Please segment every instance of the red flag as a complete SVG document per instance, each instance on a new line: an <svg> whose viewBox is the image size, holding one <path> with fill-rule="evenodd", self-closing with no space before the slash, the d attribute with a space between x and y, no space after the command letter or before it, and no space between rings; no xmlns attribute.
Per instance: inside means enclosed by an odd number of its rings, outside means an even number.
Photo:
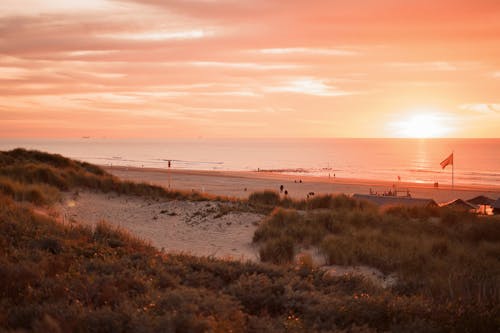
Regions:
<svg viewBox="0 0 500 333"><path fill-rule="evenodd" d="M451 164L452 166L453 164L453 152L452 154L448 156L445 160L443 160L440 164L443 170L447 165Z"/></svg>

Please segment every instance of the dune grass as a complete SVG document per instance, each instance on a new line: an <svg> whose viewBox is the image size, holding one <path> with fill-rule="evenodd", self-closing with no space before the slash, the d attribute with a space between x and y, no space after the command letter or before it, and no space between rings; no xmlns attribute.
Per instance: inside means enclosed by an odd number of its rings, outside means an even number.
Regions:
<svg viewBox="0 0 500 333"><path fill-rule="evenodd" d="M385 273L397 273L398 281L393 291L399 295L420 295L441 301L465 302L470 305L479 304L499 310L500 292L500 219L493 217L476 216L471 214L443 209L411 208L395 207L381 211L370 205L356 202L348 203L342 198L342 204L335 209L323 210L311 210L301 213L293 209L278 208L259 226L254 235L254 242L260 244L261 260L280 263L286 257L290 263L294 258L295 252L290 253L290 246L294 249L309 247L318 248L325 258L328 264L345 265L368 265L379 269ZM287 244L286 251L282 244Z"/></svg>
<svg viewBox="0 0 500 333"><path fill-rule="evenodd" d="M79 189L87 189L106 193L114 192L120 195L129 195L160 199L199 200L231 200L223 197L207 195L196 192L169 190L162 187L145 183L139 183L120 180L99 167L85 162L81 162L69 159L57 154L51 154L38 151L21 149L20 148L0 153L0 192L17 200L28 201L37 204L49 204L58 199L57 192Z"/></svg>
<svg viewBox="0 0 500 333"><path fill-rule="evenodd" d="M307 265L295 267L235 262L163 253L124 232L101 222L95 229L79 226L65 226L49 218L37 215L5 196L0 197L0 330L10 332L18 331L31 332L294 332L374 331L465 332L493 332L498 326L498 308L485 308L484 303L472 304L465 302L437 302L421 295L398 293L382 289L354 276L329 277Z"/></svg>

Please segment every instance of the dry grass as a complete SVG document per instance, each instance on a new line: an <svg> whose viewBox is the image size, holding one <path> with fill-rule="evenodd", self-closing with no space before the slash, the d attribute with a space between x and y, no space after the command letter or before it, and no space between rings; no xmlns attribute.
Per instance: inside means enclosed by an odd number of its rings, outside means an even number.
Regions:
<svg viewBox="0 0 500 333"><path fill-rule="evenodd" d="M481 304L492 307L500 302L500 219L492 217L480 217L470 214L442 209L408 208L394 208L380 212L370 208L343 204L340 208L328 210L312 210L305 213L278 208L257 229L254 236L254 242L261 244L261 248L268 254L276 253L276 259L269 255L261 258L267 261L282 262L281 247L276 245L286 239L288 243L292 242L295 248L307 246L314 246L319 248L329 264L344 265L368 265L377 268L386 273L397 273L399 282L394 288L394 292L401 295L420 295L442 301L466 302L470 304ZM293 254L287 258L293 259Z"/></svg>
<svg viewBox="0 0 500 333"><path fill-rule="evenodd" d="M10 196L16 200L23 200L32 202L36 204L49 204L58 198L57 191L67 191L80 188L94 190L102 192L114 192L121 195L130 195L146 197L157 199L202 200L230 200L230 198L207 195L196 192L169 190L162 187L144 183L138 183L127 181L122 181L108 173L99 167L88 163L71 160L60 155L22 149L16 149L8 152L0 152L0 193Z"/></svg>
<svg viewBox="0 0 500 333"><path fill-rule="evenodd" d="M384 331L459 332L493 332L498 326L498 307L486 307L484 302L473 304L466 302L438 302L422 295L402 294L381 289L355 276L328 277L308 264L290 267L235 262L162 253L126 233L102 223L94 229L62 225L48 218L36 215L5 196L0 199L0 330L31 332L127 332L131 331L150 332L320 332L362 330L368 332Z"/></svg>

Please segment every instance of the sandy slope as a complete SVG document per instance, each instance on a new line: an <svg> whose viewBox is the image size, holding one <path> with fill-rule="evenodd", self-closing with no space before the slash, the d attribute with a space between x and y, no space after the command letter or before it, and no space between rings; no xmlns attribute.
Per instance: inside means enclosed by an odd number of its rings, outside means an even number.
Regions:
<svg viewBox="0 0 500 333"><path fill-rule="evenodd" d="M244 212L233 212L223 215L219 207L231 204L216 202L164 201L160 202L127 196L118 196L114 194L103 194L87 192L81 192L77 195L67 195L63 202L56 208L65 222L81 223L94 225L103 220L132 232L132 234L149 242L153 245L168 252L182 252L197 255L246 260L258 260L258 251L251 243L256 226L263 216L256 214Z"/></svg>
<svg viewBox="0 0 500 333"><path fill-rule="evenodd" d="M78 223L94 226L100 221L104 221L128 231L133 235L149 242L156 247L170 253L185 253L201 256L211 256L224 259L259 261L258 250L252 243L252 238L258 224L265 216L253 213L233 211L229 213L227 207L233 204L225 202L219 202L163 201L155 201L136 197L80 191L73 194L67 193L63 201L54 208L58 220L63 223L73 224ZM336 276L349 274L360 275L383 287L388 287L395 283L395 276L385 276L377 269L365 266L326 266L325 259L316 252L310 250L299 253L297 257L298 261L303 254L308 253L314 257L314 261L327 275ZM37 213L46 214L46 212L40 211Z"/></svg>

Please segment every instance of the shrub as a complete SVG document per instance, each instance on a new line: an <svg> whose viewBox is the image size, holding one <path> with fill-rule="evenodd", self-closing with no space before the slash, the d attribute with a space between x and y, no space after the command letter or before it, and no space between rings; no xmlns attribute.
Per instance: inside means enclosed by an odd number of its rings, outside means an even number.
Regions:
<svg viewBox="0 0 500 333"><path fill-rule="evenodd" d="M321 241L320 248L326 257L327 261L329 265L351 265L357 263L357 257L353 245L349 243L349 242L342 238L330 235L326 237Z"/></svg>
<svg viewBox="0 0 500 333"><path fill-rule="evenodd" d="M307 209L332 209L339 210L344 209L351 210L355 208L364 209L373 206L368 203L358 201L344 194L338 195L325 195L315 196L310 199L307 203Z"/></svg>
<svg viewBox="0 0 500 333"><path fill-rule="evenodd" d="M284 311L285 303L285 286L277 281L274 281L264 274L251 274L241 276L237 281L228 287L228 292L239 300L247 312L253 315L264 315L268 314L272 316L282 314Z"/></svg>
<svg viewBox="0 0 500 333"><path fill-rule="evenodd" d="M118 332L116 333L129 331L129 324L131 320L130 314L126 314L114 311L108 308L102 308L89 313L78 322L77 327L77 331L86 332Z"/></svg>
<svg viewBox="0 0 500 333"><path fill-rule="evenodd" d="M271 262L277 264L289 263L293 261L295 253L293 240L290 237L285 236L275 239L271 239L267 241L261 246L259 251L260 259L264 262Z"/></svg>
<svg viewBox="0 0 500 333"><path fill-rule="evenodd" d="M40 249L49 252L53 254L60 254L63 248L59 239L51 237L43 237L40 239L35 241L36 246Z"/></svg>
<svg viewBox="0 0 500 333"><path fill-rule="evenodd" d="M254 192L250 195L248 200L251 204L260 205L270 205L275 206L279 204L280 200L280 196L278 192L271 190L264 190L266 191L258 192Z"/></svg>
<svg viewBox="0 0 500 333"><path fill-rule="evenodd" d="M498 243L500 242L500 219L495 219L491 218L483 221L474 221L474 223L469 223L464 229L463 234L463 238L466 240L477 244L483 241L487 242Z"/></svg>

